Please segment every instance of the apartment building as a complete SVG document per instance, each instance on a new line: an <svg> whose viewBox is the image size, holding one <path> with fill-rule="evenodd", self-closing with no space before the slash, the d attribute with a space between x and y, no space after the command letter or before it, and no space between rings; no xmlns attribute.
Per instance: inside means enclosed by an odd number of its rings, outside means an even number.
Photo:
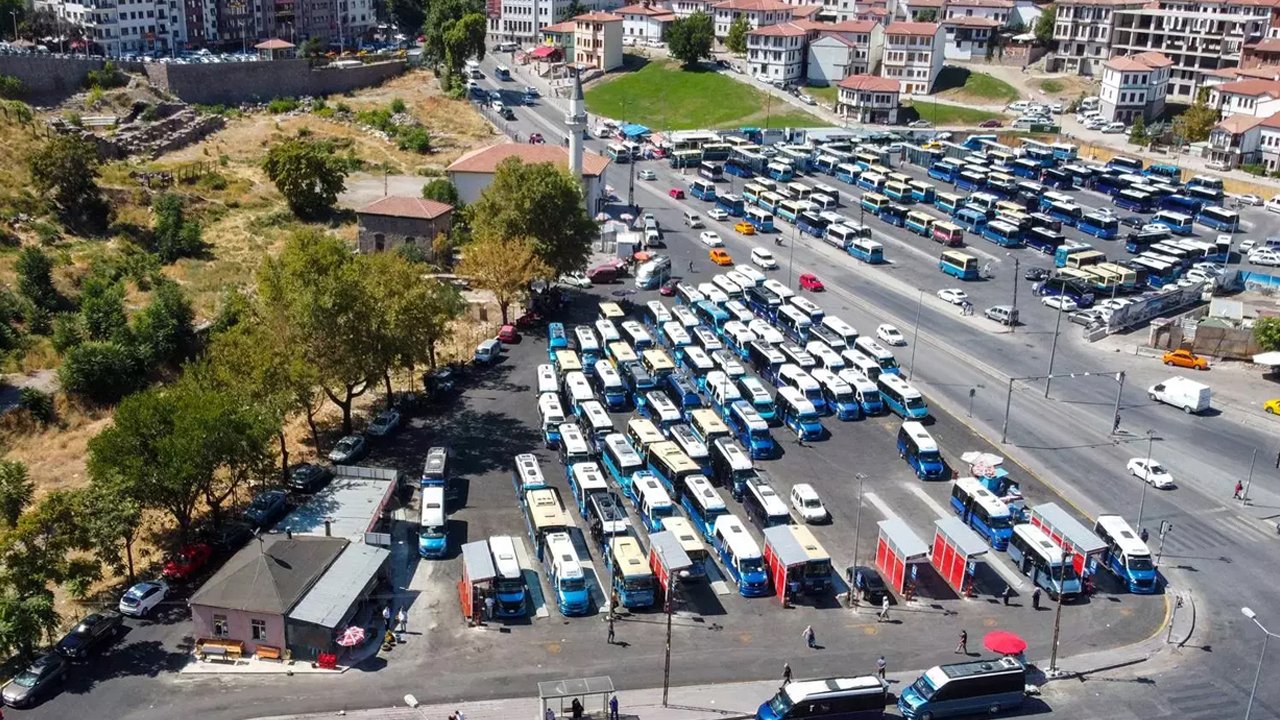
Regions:
<svg viewBox="0 0 1280 720"><path fill-rule="evenodd" d="M1261 124L1267 119L1244 115L1234 115L1223 120L1210 131L1209 140L1209 167L1221 170L1230 170L1245 164L1252 164L1260 161L1262 152L1261 139L1262 135Z"/></svg>
<svg viewBox="0 0 1280 720"><path fill-rule="evenodd" d="M655 40L661 41L664 36L666 29L676 16L668 7L647 1L640 4L628 5L613 12L623 17L623 37L638 41Z"/></svg>
<svg viewBox="0 0 1280 720"><path fill-rule="evenodd" d="M623 60L623 47L622 43L623 17L616 14L596 11L573 17L575 26L574 37L574 61L581 66L595 67L606 72L622 66Z"/></svg>
<svg viewBox="0 0 1280 720"><path fill-rule="evenodd" d="M887 26L884 31L885 38L881 72L882 77L894 79L900 83L900 92L905 95L928 95L941 71L944 59L944 37L942 27L939 23L897 22Z"/></svg>
<svg viewBox="0 0 1280 720"><path fill-rule="evenodd" d="M513 42L523 45L537 44L542 28L564 21L573 8L573 0L491 0L490 7L488 34L490 39ZM585 0L580 6L590 11L610 11L623 6L621 0ZM364 3L373 0L359 0Z"/></svg>
<svg viewBox="0 0 1280 720"><path fill-rule="evenodd" d="M905 20L923 22L931 22L936 21L942 16L944 0L901 0L897 6L897 18Z"/></svg>
<svg viewBox="0 0 1280 720"><path fill-rule="evenodd" d="M714 32L716 39L722 41L727 36L730 26L739 17L745 17L750 30L791 21L793 17L793 6L781 0L724 0L713 5Z"/></svg>
<svg viewBox="0 0 1280 720"><path fill-rule="evenodd" d="M1100 73L1102 64L1111 57L1111 39L1116 13L1121 10L1141 8L1147 0L1060 0L1056 5L1056 15L1053 39L1056 49L1046 65L1049 70L1091 76Z"/></svg>
<svg viewBox="0 0 1280 720"><path fill-rule="evenodd" d="M82 0L78 2L66 2L62 0L36 0L34 10L47 10L55 15L61 22L81 29L96 51L112 56L160 52L168 53L172 50L186 47L188 43L187 3L176 0ZM203 0L194 0L198 19L204 17ZM205 24L197 22L203 37ZM210 0L210 18L215 11Z"/></svg>
<svg viewBox="0 0 1280 720"><path fill-rule="evenodd" d="M1280 82L1273 80L1251 78L1210 86L1207 103L1218 110L1223 117L1238 115L1266 118L1280 112Z"/></svg>
<svg viewBox="0 0 1280 720"><path fill-rule="evenodd" d="M1271 172L1280 171L1280 113L1266 118L1259 125L1259 161Z"/></svg>
<svg viewBox="0 0 1280 720"><path fill-rule="evenodd" d="M1100 113L1109 121L1132 122L1137 116L1149 121L1160 116L1164 110L1172 61L1160 53L1149 51L1137 55L1112 58L1103 65L1100 98Z"/></svg>
<svg viewBox="0 0 1280 720"><path fill-rule="evenodd" d="M799 83L804 77L809 37L817 32L808 28L810 23L803 24L787 22L758 28L747 32L747 65L749 74L762 80L767 77L770 82L781 81L787 84Z"/></svg>
<svg viewBox="0 0 1280 720"><path fill-rule="evenodd" d="M836 112L849 120L864 123L881 123L896 124L899 110L900 87L896 80L869 75L852 75L841 80L838 86L838 97Z"/></svg>
<svg viewBox="0 0 1280 720"><path fill-rule="evenodd" d="M669 4L677 18L686 18L698 12L714 16L714 0L675 0Z"/></svg>
<svg viewBox="0 0 1280 720"><path fill-rule="evenodd" d="M872 75L878 71L883 50L884 30L882 25L868 21L853 21L820 26L818 37L810 40L807 61L807 77L810 83L823 86L837 83L849 75Z"/></svg>

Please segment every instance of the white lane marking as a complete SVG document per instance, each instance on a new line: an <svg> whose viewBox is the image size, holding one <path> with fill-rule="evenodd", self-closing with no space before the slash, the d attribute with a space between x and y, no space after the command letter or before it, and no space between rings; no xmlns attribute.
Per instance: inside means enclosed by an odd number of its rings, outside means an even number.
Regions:
<svg viewBox="0 0 1280 720"><path fill-rule="evenodd" d="M524 572L527 587L530 593L531 599L536 617L549 617L549 610L547 606L546 599L542 584L542 575L538 572L537 567L530 554L523 537L519 537L515 547L517 554L517 559ZM534 581L530 582L530 575Z"/></svg>
<svg viewBox="0 0 1280 720"><path fill-rule="evenodd" d="M886 519L898 519L899 516L890 509L888 505L873 492L867 491L862 494Z"/></svg>
<svg viewBox="0 0 1280 720"><path fill-rule="evenodd" d="M983 560L1000 574L1010 586L1020 589L1024 584L1022 575L1013 570L994 549L989 548ZM907 488L927 505L940 518L950 517L954 514L939 504L925 492L923 488L909 483L903 483ZM928 540L932 543L932 535Z"/></svg>

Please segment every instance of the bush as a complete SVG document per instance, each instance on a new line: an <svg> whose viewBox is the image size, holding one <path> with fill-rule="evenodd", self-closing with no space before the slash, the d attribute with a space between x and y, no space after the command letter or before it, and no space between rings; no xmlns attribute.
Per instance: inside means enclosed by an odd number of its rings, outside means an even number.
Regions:
<svg viewBox="0 0 1280 720"><path fill-rule="evenodd" d="M197 185L205 189L218 191L225 190L229 184L226 178L222 175L218 173L208 173L201 176L197 181Z"/></svg>
<svg viewBox="0 0 1280 720"><path fill-rule="evenodd" d="M150 122L155 122L158 118L158 111L154 105L148 104L141 114L140 116L143 121Z"/></svg>
<svg viewBox="0 0 1280 720"><path fill-rule="evenodd" d="M20 390L18 403L19 407L26 410L43 425L49 425L55 418L53 396L36 388L26 387Z"/></svg>
<svg viewBox="0 0 1280 720"><path fill-rule="evenodd" d="M127 84L127 77L117 68L113 62L109 61L104 64L103 69L90 71L86 75L85 86L91 88L108 89L121 87Z"/></svg>
<svg viewBox="0 0 1280 720"><path fill-rule="evenodd" d="M26 86L19 78L7 75L0 75L0 98L12 100L20 100L26 95Z"/></svg>
<svg viewBox="0 0 1280 720"><path fill-rule="evenodd" d="M299 103L295 98L289 97L285 98L276 98L270 101L267 106L268 112L272 114L280 114L290 112L299 108Z"/></svg>
<svg viewBox="0 0 1280 720"><path fill-rule="evenodd" d="M362 110L357 112L356 117L357 121L380 131L390 134L394 134L396 129L391 120L392 114L390 110L381 108L374 108L372 109Z"/></svg>
<svg viewBox="0 0 1280 720"><path fill-rule="evenodd" d="M430 134L424 127L418 126L403 128L400 132L398 140L398 146L401 151L410 151L422 154L426 154L432 151Z"/></svg>
<svg viewBox="0 0 1280 720"><path fill-rule="evenodd" d="M79 396L98 403L113 403L140 388L144 382L142 365L133 349L116 342L108 341L86 341L72 348L66 355L58 373L62 388L70 394Z"/></svg>
<svg viewBox="0 0 1280 720"><path fill-rule="evenodd" d="M393 114L398 114L406 112L406 104L402 99L397 97L392 100L390 105L390 109Z"/></svg>
<svg viewBox="0 0 1280 720"><path fill-rule="evenodd" d="M74 313L63 313L53 317L51 341L55 350L60 354L64 354L69 350L82 343L87 338L82 321L79 315Z"/></svg>
<svg viewBox="0 0 1280 720"><path fill-rule="evenodd" d="M1266 167L1261 164L1242 164L1240 167L1241 170L1251 175L1258 176L1265 176L1267 173Z"/></svg>

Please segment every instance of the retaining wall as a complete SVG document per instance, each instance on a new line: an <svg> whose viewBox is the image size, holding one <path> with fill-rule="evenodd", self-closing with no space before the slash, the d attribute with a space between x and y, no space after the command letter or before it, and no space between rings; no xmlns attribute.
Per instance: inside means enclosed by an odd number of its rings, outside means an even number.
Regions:
<svg viewBox="0 0 1280 720"><path fill-rule="evenodd" d="M146 64L145 71L151 83L188 103L213 104L232 104L265 102L277 97L321 96L344 92L378 84L403 72L406 66L403 60L374 63L352 68L312 68L306 59L294 59L230 64Z"/></svg>

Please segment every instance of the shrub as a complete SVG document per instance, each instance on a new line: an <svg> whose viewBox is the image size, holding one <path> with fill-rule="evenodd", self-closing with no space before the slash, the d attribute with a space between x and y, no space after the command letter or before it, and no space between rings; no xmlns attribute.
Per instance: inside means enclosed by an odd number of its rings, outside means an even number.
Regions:
<svg viewBox="0 0 1280 720"><path fill-rule="evenodd" d="M55 243L62 238L62 234L61 229L56 225L47 221L41 220L37 220L29 224L31 228L35 233L42 244L49 245Z"/></svg>
<svg viewBox="0 0 1280 720"><path fill-rule="evenodd" d="M25 387L20 390L18 403L19 407L26 410L43 425L49 425L55 418L53 396L34 387Z"/></svg>
<svg viewBox="0 0 1280 720"><path fill-rule="evenodd" d="M361 123L383 132L390 134L395 133L395 127L391 122L392 113L387 109L377 108L358 111L355 118Z"/></svg>
<svg viewBox="0 0 1280 720"><path fill-rule="evenodd" d="M410 151L425 154L431 152L431 139L429 134L425 128L420 126L415 126L402 129L399 135L398 142L398 147L403 151Z"/></svg>
<svg viewBox="0 0 1280 720"><path fill-rule="evenodd" d="M158 118L158 111L154 105L148 104L141 114L140 116L143 121L150 122L155 122Z"/></svg>
<svg viewBox="0 0 1280 720"><path fill-rule="evenodd" d="M113 62L109 61L104 64L103 69L90 71L86 74L85 86L92 88L109 89L124 86L127 82L127 77L117 68Z"/></svg>
<svg viewBox="0 0 1280 720"><path fill-rule="evenodd" d="M289 97L272 99L267 106L268 112L272 114L280 114L290 112L299 108L299 103L295 98Z"/></svg>
<svg viewBox="0 0 1280 720"><path fill-rule="evenodd" d="M0 98L12 100L20 100L26 95L26 86L19 78L7 75L0 75Z"/></svg>
<svg viewBox="0 0 1280 720"><path fill-rule="evenodd" d="M86 335L83 324L79 315L74 313L63 313L53 317L51 341L56 351L60 354L64 354L72 348L84 342Z"/></svg>
<svg viewBox="0 0 1280 720"><path fill-rule="evenodd" d="M225 190L229 184L225 176L218 173L208 173L203 175L197 180L197 184L203 188L216 191Z"/></svg>
<svg viewBox="0 0 1280 720"><path fill-rule="evenodd" d="M100 403L113 403L141 387L144 382L142 365L134 351L120 343L109 341L86 341L72 348L66 355L58 373L61 384L66 392Z"/></svg>
<svg viewBox="0 0 1280 720"><path fill-rule="evenodd" d="M390 109L393 114L398 114L406 112L406 104L402 99L397 97L392 100L390 105Z"/></svg>

